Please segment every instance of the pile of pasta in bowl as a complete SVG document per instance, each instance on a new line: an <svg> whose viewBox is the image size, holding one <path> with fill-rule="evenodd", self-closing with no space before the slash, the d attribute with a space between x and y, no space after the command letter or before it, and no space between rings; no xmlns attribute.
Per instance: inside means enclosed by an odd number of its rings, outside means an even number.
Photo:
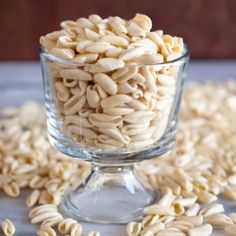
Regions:
<svg viewBox="0 0 236 236"><path fill-rule="evenodd" d="M62 21L60 30L49 33L40 38L41 49L41 59L48 100L46 99L49 117L56 117L55 120L49 118L49 132L54 138L55 133L63 134L62 139L69 138L70 144L74 144L87 148L105 151L112 150L130 152L155 146L169 127L171 114L181 88L182 72L188 56L188 51L183 42L182 38L166 34L161 30L151 31L152 21L148 16L141 14L136 14L132 19L126 20L116 16L103 19L97 15L91 15L87 18L80 18L75 21Z"/></svg>

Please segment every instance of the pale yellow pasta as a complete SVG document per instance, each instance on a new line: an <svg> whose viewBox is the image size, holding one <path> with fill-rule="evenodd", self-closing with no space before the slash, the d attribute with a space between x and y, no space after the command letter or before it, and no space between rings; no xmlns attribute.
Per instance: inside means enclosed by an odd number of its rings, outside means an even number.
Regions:
<svg viewBox="0 0 236 236"><path fill-rule="evenodd" d="M104 72L108 72L124 67L125 64L124 63L122 60L115 58L110 58L106 57L108 58L102 58L98 60L96 64L104 69Z"/></svg>
<svg viewBox="0 0 236 236"><path fill-rule="evenodd" d="M223 195L227 198L231 200L236 200L236 190L233 188L229 186L225 186L224 188Z"/></svg>
<svg viewBox="0 0 236 236"><path fill-rule="evenodd" d="M214 204L213 204L202 209L199 213L199 214L205 216L203 217L208 217L215 214L222 213L224 212L224 206L222 204L218 203Z"/></svg>
<svg viewBox="0 0 236 236"><path fill-rule="evenodd" d="M52 54L57 57L64 59L72 59L74 56L74 51L72 49L62 48L52 48L51 51Z"/></svg>
<svg viewBox="0 0 236 236"><path fill-rule="evenodd" d="M162 74L157 74L157 81L161 84L159 85L166 86L174 86L176 82L176 80L173 76Z"/></svg>
<svg viewBox="0 0 236 236"><path fill-rule="evenodd" d="M153 54L146 54L149 55L159 55L161 54L157 54L157 47L155 43L149 39L148 38L144 38L144 39L137 40L129 44L127 48L129 49L137 47L145 47L149 50L151 51L149 52ZM145 62L145 65L149 64L148 63L148 62L149 61Z"/></svg>
<svg viewBox="0 0 236 236"><path fill-rule="evenodd" d="M142 224L137 222L130 222L126 227L126 232L128 236L138 236L140 233L142 228Z"/></svg>
<svg viewBox="0 0 236 236"><path fill-rule="evenodd" d="M130 107L136 109L134 110L143 111L148 110L148 109L147 105L146 105L140 101L136 99L132 99L131 101L127 102L127 103Z"/></svg>
<svg viewBox="0 0 236 236"><path fill-rule="evenodd" d="M151 92L156 93L157 93L158 89L159 89L156 84L156 79L154 74L150 69L148 66L146 66L142 68L142 72L144 77L145 77L146 81L145 84L146 82L147 87Z"/></svg>
<svg viewBox="0 0 236 236"><path fill-rule="evenodd" d="M26 201L26 205L29 207L31 207L35 205L38 201L40 196L40 191L36 189L37 190L33 190L31 194L27 197Z"/></svg>
<svg viewBox="0 0 236 236"><path fill-rule="evenodd" d="M152 26L152 21L148 16L143 14L137 13L133 19L130 21L134 21L135 22L146 31L147 31L147 32L151 30Z"/></svg>
<svg viewBox="0 0 236 236"><path fill-rule="evenodd" d="M137 90L138 87L137 84L133 83L126 82L121 84L118 86L118 93L123 94L127 94L132 93Z"/></svg>
<svg viewBox="0 0 236 236"><path fill-rule="evenodd" d="M87 52L94 53L105 53L108 49L113 48L113 46L106 42L94 42L90 44L85 47L85 49Z"/></svg>
<svg viewBox="0 0 236 236"><path fill-rule="evenodd" d="M228 181L231 185L235 185L236 183L236 174L234 174L229 176L228 177Z"/></svg>
<svg viewBox="0 0 236 236"><path fill-rule="evenodd" d="M162 230L158 232L158 236L186 236L186 234L177 228L171 227L172 228L167 228Z"/></svg>
<svg viewBox="0 0 236 236"><path fill-rule="evenodd" d="M118 91L118 89L117 85L112 79L112 78L107 75L103 73L99 73L94 76L94 81L106 92L111 95L115 95ZM102 60L101 58L100 60Z"/></svg>
<svg viewBox="0 0 236 236"><path fill-rule="evenodd" d="M226 224L224 227L224 231L229 235L231 236L235 236L236 234L236 224Z"/></svg>
<svg viewBox="0 0 236 236"><path fill-rule="evenodd" d="M157 223L160 217L159 215L148 215L141 221L142 225L142 228L146 228L152 225Z"/></svg>
<svg viewBox="0 0 236 236"><path fill-rule="evenodd" d="M14 182L7 184L3 185L3 189L6 194L11 197L18 197L20 193L20 189L17 183L15 182Z"/></svg>
<svg viewBox="0 0 236 236"><path fill-rule="evenodd" d="M154 132L152 128L149 128L150 123L148 122L143 122L139 124L132 124L124 125L121 129L121 130L123 133L133 137L133 136L137 135L141 135L147 133L145 134L150 133ZM136 141L138 141L137 139Z"/></svg>
<svg viewBox="0 0 236 236"><path fill-rule="evenodd" d="M116 94L118 95L114 95L106 98L101 101L101 104L102 108L106 108L117 107L127 103L131 101L132 99L133 98L127 95L121 94Z"/></svg>
<svg viewBox="0 0 236 236"><path fill-rule="evenodd" d="M60 48L69 48L74 49L76 46L76 42L74 42L72 38L66 35L63 35L59 37L57 41L57 47Z"/></svg>
<svg viewBox="0 0 236 236"><path fill-rule="evenodd" d="M144 93L143 89L139 88L136 89L136 90L132 92L132 97L136 99L139 99L143 97Z"/></svg>
<svg viewBox="0 0 236 236"><path fill-rule="evenodd" d="M47 204L52 202L53 201L53 197L46 191L48 190L43 190L42 192L41 190L40 196L38 202L40 204Z"/></svg>
<svg viewBox="0 0 236 236"><path fill-rule="evenodd" d="M223 225L229 224L233 224L233 223L230 217L229 217L224 214L214 214L207 218L207 222L212 225L214 226L223 227L225 226Z"/></svg>
<svg viewBox="0 0 236 236"><path fill-rule="evenodd" d="M84 33L87 39L95 41L99 39L100 37L100 35L96 32L88 28L85 28L84 31Z"/></svg>
<svg viewBox="0 0 236 236"><path fill-rule="evenodd" d="M164 41L161 35L159 34L157 33L159 32L148 32L147 35L147 37L151 39L158 47L162 47L160 46L164 45Z"/></svg>
<svg viewBox="0 0 236 236"><path fill-rule="evenodd" d="M145 131L144 129L144 133L143 133L132 135L131 139L133 140L131 141L141 141L150 139L153 133L154 129L153 127L151 127L147 128Z"/></svg>
<svg viewBox="0 0 236 236"><path fill-rule="evenodd" d="M60 217L61 217L61 214L56 210L58 209L49 206L47 209L44 204L41 206L37 207L32 210L29 215L31 219L31 222L32 224L36 224L44 222L46 220L50 220L51 218Z"/></svg>
<svg viewBox="0 0 236 236"><path fill-rule="evenodd" d="M102 21L102 19L99 15L95 14L91 14L93 15L89 15L88 19L91 20L89 21L96 25L97 24Z"/></svg>
<svg viewBox="0 0 236 236"><path fill-rule="evenodd" d="M127 47L129 43L129 41L122 37L114 35L115 36L111 35L106 35L102 37L98 40L100 41L103 42L106 42L112 45L119 47Z"/></svg>
<svg viewBox="0 0 236 236"><path fill-rule="evenodd" d="M165 207L158 204L154 204L156 205L151 205L144 208L143 212L146 214L157 215L163 216L168 215L174 215L173 209L169 207Z"/></svg>
<svg viewBox="0 0 236 236"><path fill-rule="evenodd" d="M144 47L134 47L136 48L127 49L122 52L119 58L120 60L127 61L133 60L141 56L150 51L150 50Z"/></svg>
<svg viewBox="0 0 236 236"><path fill-rule="evenodd" d="M167 176L163 179L163 183L162 184L167 187L168 187L172 190L173 194L178 195L180 195L181 189L180 185L178 184L172 179L168 176Z"/></svg>
<svg viewBox="0 0 236 236"><path fill-rule="evenodd" d="M63 78L63 83L66 87L71 88L75 87L78 83L76 80L70 80Z"/></svg>
<svg viewBox="0 0 236 236"><path fill-rule="evenodd" d="M127 148L131 150L134 150L146 148L150 145L154 143L154 140L152 139L146 140L134 141L133 143L132 139L132 137L130 143L126 145Z"/></svg>
<svg viewBox="0 0 236 236"><path fill-rule="evenodd" d="M160 54L147 54L140 56L137 58L136 57L135 63L138 65L151 65L159 63L162 63L164 60L162 55Z"/></svg>
<svg viewBox="0 0 236 236"><path fill-rule="evenodd" d="M11 220L7 219L6 219L2 221L0 225L1 225L2 230L5 236L11 236L15 234L15 227Z"/></svg>
<svg viewBox="0 0 236 236"><path fill-rule="evenodd" d="M174 215L179 216L179 215L183 215L185 211L185 210L184 206L178 203L174 202L173 203L171 206L172 209L174 213Z"/></svg>
<svg viewBox="0 0 236 236"><path fill-rule="evenodd" d="M105 89L101 88L98 84L95 84L94 87L94 89L96 89L101 99L103 99L107 97L109 95L103 90Z"/></svg>
<svg viewBox="0 0 236 236"><path fill-rule="evenodd" d="M74 223L71 228L70 235L72 236L76 236L81 235L82 231L82 227L81 224L75 223Z"/></svg>
<svg viewBox="0 0 236 236"><path fill-rule="evenodd" d="M126 135L121 133L119 130L120 129L115 128L109 129L100 128L99 130L103 133L111 137L112 138L113 138L119 142L121 142L125 144L127 144L131 141L130 140L129 136Z"/></svg>
<svg viewBox="0 0 236 236"><path fill-rule="evenodd" d="M157 233L165 228L165 224L164 224L160 222L161 223L157 223L149 226L142 230L140 234L142 236L154 235L157 234Z"/></svg>
<svg viewBox="0 0 236 236"><path fill-rule="evenodd" d="M73 115L78 112L79 112L80 109L85 105L86 99L85 95L81 96L81 97L77 95L72 96L69 100L67 100L64 104L64 111L65 115Z"/></svg>
<svg viewBox="0 0 236 236"><path fill-rule="evenodd" d="M127 29L125 25L127 23L124 20L117 16L115 17L109 17L108 20L109 25L110 25L115 33L125 33L125 34L127 33Z"/></svg>
<svg viewBox="0 0 236 236"><path fill-rule="evenodd" d="M53 227L57 225L63 220L63 216L59 215L55 215L55 216L45 220L41 223L41 226L49 227Z"/></svg>
<svg viewBox="0 0 236 236"><path fill-rule="evenodd" d="M236 213L233 212L229 214L229 218L231 219L234 224L236 224Z"/></svg>
<svg viewBox="0 0 236 236"><path fill-rule="evenodd" d="M109 49L106 51L106 55L107 57L118 58L123 51L123 49L121 48L115 48L117 47Z"/></svg>
<svg viewBox="0 0 236 236"><path fill-rule="evenodd" d="M42 46L50 50L51 49L56 47L56 41L48 38L49 37L41 36L39 41Z"/></svg>
<svg viewBox="0 0 236 236"><path fill-rule="evenodd" d="M78 80L87 81L92 80L92 77L90 73L86 72L83 70L76 68L78 69L62 69L60 73L61 77L67 79L74 80Z"/></svg>
<svg viewBox="0 0 236 236"><path fill-rule="evenodd" d="M78 42L77 43L76 48L77 52L81 53L85 53L88 52L84 49L89 45L93 43L93 41L91 40L86 39L82 40Z"/></svg>
<svg viewBox="0 0 236 236"><path fill-rule="evenodd" d="M96 231L92 231L88 233L84 236L100 236L100 233Z"/></svg>
<svg viewBox="0 0 236 236"><path fill-rule="evenodd" d="M65 117L65 121L64 123L65 127L66 127L71 124L76 125L79 127L91 128L94 126L89 122L88 118L79 116L80 115L76 115L72 116L67 116Z"/></svg>
<svg viewBox="0 0 236 236"><path fill-rule="evenodd" d="M171 216L167 215L168 216L161 216L158 222L163 222L161 223L167 224L175 220L177 218L175 216Z"/></svg>
<svg viewBox="0 0 236 236"><path fill-rule="evenodd" d="M209 224L205 224L191 229L188 231L188 235L191 236L197 236L201 235L203 236L207 236L211 235L212 231L213 230L211 225Z"/></svg>
<svg viewBox="0 0 236 236"><path fill-rule="evenodd" d="M69 187L69 183L70 182L67 181L63 182L63 184L61 184L59 188L54 192L52 196L53 198L52 203L57 206L58 205L59 205L62 199L62 198L68 189ZM68 180L71 176L71 174L68 175L68 171L64 171L61 177L64 180Z"/></svg>
<svg viewBox="0 0 236 236"><path fill-rule="evenodd" d="M62 234L66 234L70 233L73 225L78 223L77 222L77 221L74 220L70 218L67 218L65 219L58 224L58 231Z"/></svg>
<svg viewBox="0 0 236 236"><path fill-rule="evenodd" d="M55 206L51 204L45 204L43 205L34 207L30 212L29 215L30 219L31 218L35 216L44 212L48 212L46 211L52 212L56 212L57 210L56 206Z"/></svg>
<svg viewBox="0 0 236 236"><path fill-rule="evenodd" d="M109 115L107 114L92 113L89 115L89 119L90 123L99 128L114 128L122 125L122 117L120 116Z"/></svg>
<svg viewBox="0 0 236 236"><path fill-rule="evenodd" d="M60 101L64 102L68 100L70 96L70 94L69 89L65 86L63 82L59 81L58 80L55 84L55 87L57 91L57 97Z"/></svg>
<svg viewBox="0 0 236 236"><path fill-rule="evenodd" d="M66 134L69 136L71 136L75 134L75 135L79 135L89 138L96 139L97 137L97 133L93 131L93 130L89 128L79 127L75 125L71 125L67 126L66 130Z"/></svg>
<svg viewBox="0 0 236 236"><path fill-rule="evenodd" d="M157 94L162 97L170 97L174 95L175 89L174 87L158 86L158 89Z"/></svg>
<svg viewBox="0 0 236 236"><path fill-rule="evenodd" d="M107 69L103 68L103 67L96 63L94 64L86 64L84 68L84 71L91 73L103 73L108 72Z"/></svg>
<svg viewBox="0 0 236 236"><path fill-rule="evenodd" d="M37 233L38 236L55 236L57 235L55 230L49 226L42 226Z"/></svg>
<svg viewBox="0 0 236 236"><path fill-rule="evenodd" d="M166 224L166 227L167 229L171 228L175 228L181 230L182 232L187 233L189 230L190 229L194 227L194 223L193 225L192 223L188 221L174 220L176 221L172 221Z"/></svg>
<svg viewBox="0 0 236 236"><path fill-rule="evenodd" d="M33 164L19 164L14 171L15 174L24 174L30 172L31 172L37 169L37 165ZM22 142L23 140L23 135L21 140Z"/></svg>
<svg viewBox="0 0 236 236"><path fill-rule="evenodd" d="M177 219L181 221L189 222L195 226L199 226L203 224L203 216L200 215L192 216L180 215L182 216L178 216Z"/></svg>
<svg viewBox="0 0 236 236"><path fill-rule="evenodd" d="M140 36L144 37L146 33L147 32L136 23L131 20L128 24L127 28L128 34L128 35L133 36Z"/></svg>
<svg viewBox="0 0 236 236"><path fill-rule="evenodd" d="M164 207L170 207L172 203L175 199L175 196L172 194L168 194L168 193L164 195L163 195L158 202L158 204Z"/></svg>
<svg viewBox="0 0 236 236"><path fill-rule="evenodd" d="M97 142L95 140L95 144L99 145L99 142L101 142L103 144L111 145L113 147L122 147L123 145L123 143L116 141L118 140L113 139L107 135L103 134L102 134L100 135L99 135L97 140L99 141Z"/></svg>
<svg viewBox="0 0 236 236"><path fill-rule="evenodd" d="M99 95L98 90L97 92L94 86L93 88L90 84L87 88L86 98L88 103L91 108L97 108L99 106L101 99Z"/></svg>
<svg viewBox="0 0 236 236"><path fill-rule="evenodd" d="M62 21L60 24L60 25L62 28L66 28L75 27L76 26L76 22L71 20L64 20L66 21Z"/></svg>
<svg viewBox="0 0 236 236"><path fill-rule="evenodd" d="M123 67L117 70L113 73L112 72L112 76L111 77L115 80L121 77L129 71L129 67L125 66L126 67Z"/></svg>
<svg viewBox="0 0 236 236"><path fill-rule="evenodd" d="M185 207L191 206L196 203L197 199L197 197L195 196L191 196L193 197L183 198L179 198L174 201L184 206Z"/></svg>
<svg viewBox="0 0 236 236"><path fill-rule="evenodd" d="M41 176L37 175L35 175L29 182L29 186L33 189L42 188L48 180L48 178L42 178Z"/></svg>
<svg viewBox="0 0 236 236"><path fill-rule="evenodd" d="M104 113L112 115L115 115L120 116L128 114L134 112L134 109L127 107L116 107L114 108L107 108L103 109Z"/></svg>
<svg viewBox="0 0 236 236"><path fill-rule="evenodd" d="M124 121L125 121L132 124L137 124L139 122L149 122L155 117L155 113L151 111L136 111L131 113L130 113L126 115L123 117Z"/></svg>
<svg viewBox="0 0 236 236"><path fill-rule="evenodd" d="M95 26L94 25L89 19L85 18L80 18L76 20L77 27L81 28L85 28L94 29Z"/></svg>
<svg viewBox="0 0 236 236"><path fill-rule="evenodd" d="M217 200L217 198L214 194L207 192L201 192L197 193L198 197L198 201L201 203L209 203Z"/></svg>

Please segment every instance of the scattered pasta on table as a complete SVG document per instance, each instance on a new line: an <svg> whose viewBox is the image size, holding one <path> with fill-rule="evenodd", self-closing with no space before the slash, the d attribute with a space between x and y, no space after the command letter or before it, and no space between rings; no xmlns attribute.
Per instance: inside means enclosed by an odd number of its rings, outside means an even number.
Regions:
<svg viewBox="0 0 236 236"><path fill-rule="evenodd" d="M232 212L227 216L223 204L217 201L220 194L230 200L235 200L236 188L234 187L236 170L236 137L235 128L236 100L236 81L230 80L220 84L207 83L202 85L189 83L186 87L182 106L176 146L172 151L158 158L136 164L136 171L144 185L158 189L163 194L158 202L144 209L144 219L140 222L130 222L127 226L127 235L131 236L146 235L155 235L159 236L166 235L210 235L213 227L223 229L229 235L236 235L236 213ZM26 206L30 208L29 219L34 224L40 224L40 228L36 235L54 235L58 232L64 235L79 235L83 232L81 224L74 219L66 218L57 210L64 193L69 186L75 189L83 182L90 173L90 167L88 163L70 158L58 152L51 147L47 138L46 124L42 105L33 102L29 102L19 107L8 107L0 111L0 189L10 197L18 197L21 191L26 188L33 189L26 201ZM5 235L14 235L15 229L13 224L9 219L1 221L1 228ZM86 235L100 235L95 230Z"/></svg>

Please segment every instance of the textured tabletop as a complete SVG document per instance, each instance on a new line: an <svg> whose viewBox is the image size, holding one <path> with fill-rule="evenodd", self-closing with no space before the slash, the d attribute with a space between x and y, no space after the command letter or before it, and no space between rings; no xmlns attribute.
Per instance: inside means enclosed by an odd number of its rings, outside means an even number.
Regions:
<svg viewBox="0 0 236 236"><path fill-rule="evenodd" d="M25 101L30 99L32 100L43 101L43 95L40 66L38 62L13 62L9 63L2 62L0 65L0 107L3 107L7 105L18 105ZM18 236L30 236L35 234L37 227L29 223L29 220L27 216L28 210L25 204L25 199L29 192L30 191L22 191L20 198L15 199L11 199L1 192L0 193L0 220L1 220L7 217L13 220L16 226L17 231L15 235ZM236 61L195 61L190 63L188 71L187 81L198 81L202 82L206 80L210 80L219 81L223 79L236 78ZM87 232L91 230L96 230L100 231L102 236L125 236L125 229L124 225L102 225L83 223L84 232ZM235 212L235 205L232 203L225 202L227 210L234 208ZM216 232L212 235L216 236L225 235L221 232Z"/></svg>

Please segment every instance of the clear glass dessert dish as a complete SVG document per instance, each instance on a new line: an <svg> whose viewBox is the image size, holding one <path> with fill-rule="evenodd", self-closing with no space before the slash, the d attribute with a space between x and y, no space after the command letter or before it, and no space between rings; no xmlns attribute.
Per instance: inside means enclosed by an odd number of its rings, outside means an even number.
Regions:
<svg viewBox="0 0 236 236"><path fill-rule="evenodd" d="M188 50L185 45L182 55L170 61L156 64L127 64L113 71L99 73L95 65L77 63L59 58L49 53L41 46L40 54L43 77L49 139L52 145L61 152L71 157L92 162L92 172L85 182L77 189L68 191L59 207L69 215L88 221L102 223L123 223L141 219L144 206L154 203L158 197L158 193L144 185L134 172L133 165L138 162L160 156L171 149L175 141L179 110L189 56Z"/></svg>

